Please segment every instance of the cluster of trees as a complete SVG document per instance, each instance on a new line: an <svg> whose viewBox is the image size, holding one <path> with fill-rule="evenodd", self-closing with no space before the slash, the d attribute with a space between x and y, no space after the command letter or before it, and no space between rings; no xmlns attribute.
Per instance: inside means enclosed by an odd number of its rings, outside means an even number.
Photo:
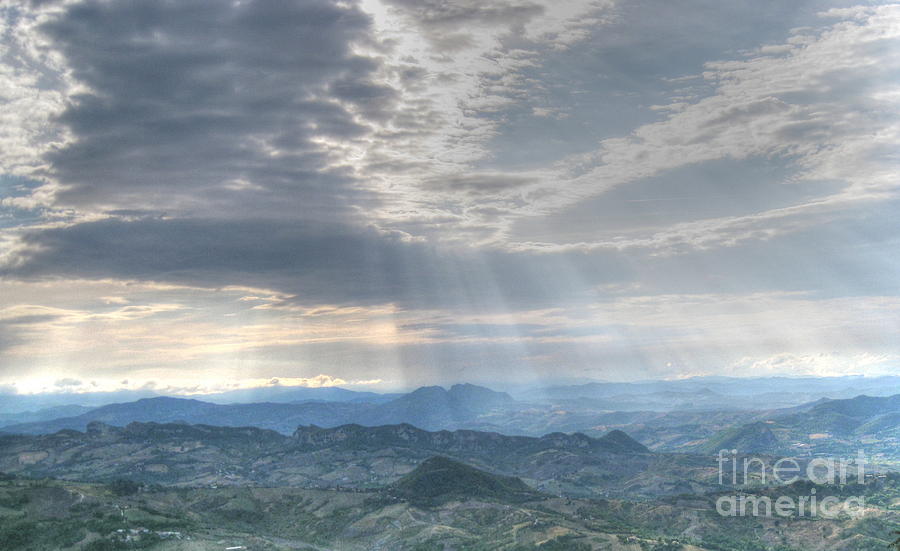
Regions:
<svg viewBox="0 0 900 551"><path fill-rule="evenodd" d="M115 495L121 497L136 494L141 488L141 484L128 479L117 479L108 484L110 491Z"/></svg>

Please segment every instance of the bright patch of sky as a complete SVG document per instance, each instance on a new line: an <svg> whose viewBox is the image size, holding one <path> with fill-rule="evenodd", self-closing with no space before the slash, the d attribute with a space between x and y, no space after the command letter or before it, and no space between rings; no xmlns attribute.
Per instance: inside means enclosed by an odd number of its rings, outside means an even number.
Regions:
<svg viewBox="0 0 900 551"><path fill-rule="evenodd" d="M8 175L0 175L0 224L0 228L7 228L38 223L41 219L40 211L30 204L30 198L35 189L39 187L42 183L26 178Z"/></svg>

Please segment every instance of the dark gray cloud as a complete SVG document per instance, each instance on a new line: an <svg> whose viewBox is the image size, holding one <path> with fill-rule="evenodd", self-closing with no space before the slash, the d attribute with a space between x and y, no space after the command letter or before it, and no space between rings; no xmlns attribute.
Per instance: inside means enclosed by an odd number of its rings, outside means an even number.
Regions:
<svg viewBox="0 0 900 551"><path fill-rule="evenodd" d="M818 298L898 294L897 262L881 252L898 246L900 234L887 215L897 204L887 204L858 216L834 221L826 230L796 232L767 242L751 241L725 249L694 251L675 257L655 257L631 251L627 255L608 253L513 254L495 251L440 250L373 231L350 231L346 227L196 220L142 220L127 222L112 220L30 233L26 240L37 252L24 264L0 275L27 279L53 277L138 279L211 287L238 285L266 287L295 296L290 301L305 305L328 304L361 305L390 302L409 309L447 309L448 315L507 312L538 308L577 308L630 295L765 293L773 290L801 292ZM407 329L432 329L459 337L512 338L518 336L549 337L525 325L455 324L450 319ZM53 320L27 316L0 322L0 349L20 343L28 324ZM619 322L614 316L606 320L606 325Z"/></svg>
<svg viewBox="0 0 900 551"><path fill-rule="evenodd" d="M764 241L751 240L723 249L685 251L677 256L656 256L650 250L571 252L537 254L481 249L438 247L407 239L401 234L337 224L254 220L176 219L141 218L129 221L113 219L58 228L33 230L23 236L30 255L22 263L0 271L0 276L38 280L48 277L138 279L211 287L238 285L269 288L296 297L291 300L304 304L372 304L392 302L407 308L446 308L452 311L500 311L573 305L607 300L626 294L686 294L800 291L825 297L896 294L898 263L881 252L900 243L900 232L889 214L897 208L896 201L864 206L832 221L826 228L816 227ZM5 326L12 330L17 319L11 319Z"/></svg>
<svg viewBox="0 0 900 551"><path fill-rule="evenodd" d="M26 325L45 322L49 322L59 318L61 316L54 314L30 314L28 315L22 315L4 318L1 323L9 326Z"/></svg>
<svg viewBox="0 0 900 551"><path fill-rule="evenodd" d="M642 231L658 231L676 224L705 219L747 215L805 203L837 192L846 186L845 182L793 179L798 170L787 161L753 158L744 160L724 159L685 166L620 186L541 218L523 218L515 224L511 233L514 239L525 241L589 241L605 236L627 235Z"/></svg>
<svg viewBox="0 0 900 551"><path fill-rule="evenodd" d="M454 174L432 179L425 183L423 187L445 192L465 193L471 195L494 195L519 188L538 181L538 177L498 173L487 173L485 174Z"/></svg>
<svg viewBox="0 0 900 551"><path fill-rule="evenodd" d="M498 169L509 167L542 166L568 154L593 150L597 142L607 138L626 135L639 125L653 122L665 115L646 107L671 103L673 95L689 99L708 95L714 86L700 79L682 79L706 71L706 63L720 59L728 59L768 43L781 43L791 28L822 24L816 14L832 7L843 7L860 4L852 0L799 0L792 2L761 0L757 2L724 2L713 0L683 0L664 2L648 0L632 0L613 4L602 12L602 17L615 23L602 25L587 38L568 47L545 52L540 63L520 70L522 77L535 84L529 88L527 101L518 101L511 105L490 145L492 153L491 168ZM558 109L569 116L557 119L533 116L532 107ZM517 44L514 37L509 40L510 47Z"/></svg>
<svg viewBox="0 0 900 551"><path fill-rule="evenodd" d="M509 302L537 303L586 290L586 286L547 286L548 279L567 280L558 267L527 255L441 249L361 226L350 215L379 203L379 197L335 156L344 153L321 142L347 144L371 132L368 121L384 121L396 116L399 129L435 122L391 111L396 92L375 79L380 62L354 53L353 44L373 45L370 18L356 7L320 0L302 2L148 1L136 5L89 1L70 5L40 28L88 91L76 97L60 117L75 140L47 157L54 176L64 187L57 204L81 209L102 208L113 219L24 233L27 262L7 270L7 274L28 279L49 276L146 279L206 286L245 285L274 288L307 303L397 302L410 306L492 307ZM404 4L432 36L460 32L473 23L518 25L542 11L535 4L502 2L493 4ZM532 180L500 173L450 177L433 185L449 193L489 194L526 185ZM587 272L607 261L600 257L576 261ZM622 276L605 268L592 281Z"/></svg>
<svg viewBox="0 0 900 551"><path fill-rule="evenodd" d="M138 279L215 287L237 285L264 287L295 295L298 302L309 304L324 303L373 303L396 302L407 307L497 309L510 304L536 306L584 297L593 285L622 280L627 271L617 254L570 254L553 257L482 250L438 248L423 243L405 241L402 235L336 224L250 220L174 219L145 218L131 221L112 219L57 228L30 231L22 237L30 252L25 262L0 272L1 276L31 279L51 276Z"/></svg>
<svg viewBox="0 0 900 551"><path fill-rule="evenodd" d="M76 141L48 155L53 174L68 188L59 196L60 203L83 207L102 205L123 209L158 209L208 212L247 211L250 205L272 217L280 213L339 216L356 204L370 204L376 198L360 191L346 169L329 167L335 159L316 139L352 140L368 133L365 117L385 118L395 92L370 80L379 63L354 53L352 44L370 42L370 18L357 8L321 0L260 2L190 1L146 1L139 4L89 1L73 4L41 28L65 59L75 78L90 90L76 97L59 119L72 133Z"/></svg>
<svg viewBox="0 0 900 551"><path fill-rule="evenodd" d="M0 319L0 352L4 351L26 342L29 340L28 331L28 325L34 323L39 323L53 320L56 316L32 315L22 315L4 319Z"/></svg>

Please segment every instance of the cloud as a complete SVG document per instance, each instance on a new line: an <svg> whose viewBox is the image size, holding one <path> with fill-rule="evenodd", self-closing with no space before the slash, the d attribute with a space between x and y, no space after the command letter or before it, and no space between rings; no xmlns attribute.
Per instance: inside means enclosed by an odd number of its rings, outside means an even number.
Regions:
<svg viewBox="0 0 900 551"><path fill-rule="evenodd" d="M27 176L46 169L46 163L42 156L54 147L62 145L67 139L65 129L51 122L65 107L65 90L68 86L63 67L59 60L45 50L46 43L33 29L39 22L39 15L28 10L25 6L5 5L0 20L3 39L3 61L0 65L0 100L5 105L0 115L0 165L6 173Z"/></svg>
<svg viewBox="0 0 900 551"><path fill-rule="evenodd" d="M479 196L488 196L495 197L500 194L515 190L536 182L537 178L528 174L524 176L502 173L479 173L474 174L452 174L442 177L435 178L424 184L427 188L454 193L462 193Z"/></svg>
<svg viewBox="0 0 900 551"><path fill-rule="evenodd" d="M122 216L154 212L179 217L246 217L262 211L270 218L347 221L365 211L369 222L422 237L542 250L563 244L589 248L647 248L677 253L680 248L730 246L743 239L763 239L828 219L847 202L870 199L873 192L888 191L889 162L878 155L894 145L895 119L878 115L890 112L895 99L883 89L893 69L889 61L896 10L890 6L826 12L822 30L800 27L782 44L763 44L734 54L732 60L707 62L701 86L685 85L677 71L687 66L657 67L645 52L667 52L661 40L638 42L627 29L643 24L645 5L512 2L436 4L395 0L384 10L326 3L149 3L139 11L123 5L79 2L46 13L18 34L40 31L46 50L55 53L72 80L68 107L58 116L72 139L46 154L57 205ZM510 229L515 220L546 217L614 189L686 167L726 159L765 161L788 158L796 169L793 179L846 181L847 192L788 208L674 224L664 232L580 242L549 238L544 244L521 238ZM618 82L663 80L675 86L668 116L623 135L606 137L594 152L564 157L554 169L508 172L477 167L492 155L488 145L517 110L534 114L551 108L533 104L533 96L552 94L542 57L552 58L553 42L597 48L602 73ZM761 27L767 15L725 8L708 16L715 20L749 16L733 33L715 32L715 42L745 45L774 35ZM695 25L709 25L710 19L688 21L674 7L665 24L654 24L677 42ZM437 40L460 33L471 35L472 46L448 59L434 59ZM690 40L682 40L692 56L711 53ZM591 20L591 33L575 31ZM803 5L791 17L810 12Z"/></svg>
<svg viewBox="0 0 900 551"><path fill-rule="evenodd" d="M766 357L745 357L733 362L730 368L736 373L751 373L755 376L776 375L788 372L798 376L816 376L821 377L851 375L892 375L896 373L896 366L900 356L893 354L876 354L870 353L840 354L833 353L801 354L784 353Z"/></svg>
<svg viewBox="0 0 900 551"><path fill-rule="evenodd" d="M366 306L394 304L403 309L449 309L455 312L519 310L576 304L609 293L609 284L629 287L628 294L729 292L806 291L829 295L866 294L880 295L897 293L897 263L882 251L896 246L900 235L890 215L898 201L887 201L843 213L823 227L797 228L775 239L744 240L727 248L691 248L674 255L654 255L655 247L626 251L562 249L536 254L533 248L520 253L494 249L436 246L396 233L317 224L179 219L107 220L26 232L21 236L22 261L0 268L0 275L39 282L63 278L151 281L201 289L223 288L236 285L253 289L237 292L247 306L295 304L311 307L318 305ZM192 305L196 299L182 296L152 297L129 309L129 304L107 304L105 296L135 296L133 287L103 289L95 297L107 316L131 317L164 311L173 304ZM91 310L98 306L75 305L78 310ZM26 312L29 316L54 312ZM678 248L677 240L667 246Z"/></svg>
<svg viewBox="0 0 900 551"><path fill-rule="evenodd" d="M489 134L483 141L505 148L499 152L482 148L468 157L468 163L509 168L527 184L495 194L472 194L469 187L434 194L433 183L476 172L460 163L417 184L422 222L396 221L411 233L426 232L527 250L568 244L589 248L642 248L673 255L692 248L722 248L747 240L765 240L806 227L826 225L843 211L896 194L894 159L886 152L897 147L898 135L896 80L897 7L887 4L848 11L829 11L814 17L815 26L797 27L778 43L759 45L760 38L777 39L775 30L761 28L770 14L745 14L725 8L692 23L676 14L658 25L676 42L668 48L664 42L636 42L635 15L623 9L623 20L609 19L581 44L585 58L558 57L561 68L575 62L577 70L559 76L576 80L581 89L548 81L552 71L541 56L552 56L534 42L522 65L508 65L483 74L478 93L460 92L465 97L479 97L484 104L471 110L483 117L471 126ZM565 220L567 212L589 198L601 201L613 190L656 179L662 182L674 171L716 162L741 162L762 167L787 167L785 179L771 184L820 186L821 191L806 194L793 204L766 206L744 216L709 216L609 239L572 240L558 220L550 222L546 244L521 239L512 225L525 220L538 224L554 214ZM662 66L654 60L669 58L672 48L695 56L724 54L695 45L688 34L692 24L727 29L741 15L749 15L752 25L741 20L734 38L714 33L714 43L745 49L727 52L729 59L711 62L709 58ZM599 129L592 135L578 117L563 126L520 122L535 118L519 114L534 96L555 100L554 86L569 109L579 107ZM573 92L609 102L611 107L596 113L572 98ZM565 136L603 136L593 151ZM809 17L810 5L782 15L785 21ZM585 71L601 71L612 84L582 76ZM499 45L497 60L511 60L512 50ZM680 68L701 72L684 81ZM536 156L546 163L523 171ZM598 63L589 64L590 48L596 48ZM498 81L497 94L490 93L492 79ZM586 148L588 152L571 155L572 148ZM498 154L515 161L505 166ZM423 213L440 222L431 224ZM619 98L637 96L631 103ZM775 27L787 34L784 24ZM555 160L555 171L546 165Z"/></svg>
<svg viewBox="0 0 900 551"><path fill-rule="evenodd" d="M431 44L436 52L443 54L472 46L476 40L471 33L474 28L493 28L500 27L509 30L522 29L526 23L544 13L544 7L535 2L495 0L491 2L480 2L476 0L463 0L450 3L437 0L387 0L386 4L401 8L401 13L405 14L420 28L423 35Z"/></svg>
<svg viewBox="0 0 900 551"><path fill-rule="evenodd" d="M897 6L883 5L828 11L830 4L790 3L765 7L689 0L671 3L558 0L301 2L149 1L138 5L87 0L25 4L5 9L1 96L14 108L0 118L0 352L7 379L50 373L42 389L70 376L90 381L87 365L102 364L109 381L155 381L160 389L184 370L183 390L216 373L251 370L247 378L323 384L384 378L421 380L508 373L511 366L550 370L664 373L667 363L707 373L746 356L756 362L790 353L797 363L838 342L850 359L868 346L878 358L890 347L897 290L896 149L900 132L897 105Z"/></svg>
<svg viewBox="0 0 900 551"><path fill-rule="evenodd" d="M896 57L889 54L898 46L897 21L900 11L896 6L877 6L853 12L853 18L835 23L821 31L795 30L784 55L752 54L745 59L708 63L704 78L717 86L715 93L679 108L664 120L639 127L627 137L605 139L598 150L590 154L570 157L558 165L569 176L564 186L552 181L535 187L521 212L541 216L590 197L682 167L724 159L749 160L764 163L773 158L790 160L797 172L791 179L800 181L843 182L844 188L823 198L740 217L724 217L676 224L654 235L594 243L600 247L644 247L670 251L675 247L726 247L745 239L761 239L832 220L835 213L858 203L897 195L892 175L897 164L881 152L896 146L900 132L900 118L889 114L896 113L895 79Z"/></svg>
<svg viewBox="0 0 900 551"><path fill-rule="evenodd" d="M329 142L352 142L369 134L366 117L379 118L391 102L394 90L371 81L379 62L355 52L356 45L371 43L369 17L356 7L319 0L304 2L146 2L140 6L90 1L69 4L43 21L39 28L82 90L69 96L69 103L57 119L72 136L71 141L45 155L51 168L46 175L61 184L55 204L88 211L124 209L241 215L249 204L271 216L327 214L332 220L345 216L357 203L367 204L375 199L363 190Z"/></svg>
<svg viewBox="0 0 900 551"><path fill-rule="evenodd" d="M496 237L496 224L485 223L484 213L468 212L473 206L469 202L485 196L496 180L482 177L499 171L478 166L492 161L492 145L506 119L532 96L544 94L545 83L525 75L523 70L540 66L542 53L555 46L575 43L589 35L584 29L604 23L593 16L608 9L607 3L569 1L415 2L397 1L367 3L373 14L375 35L396 46L385 55L386 78L404 91L398 98L396 115L389 126L382 127L360 161L359 168L387 191L384 203L372 214L376 223L435 240L462 243L482 243ZM439 182L466 182L456 191ZM480 178L485 184L485 191L479 193L474 182ZM413 74L414 86L399 76ZM528 175L523 178L531 180L540 175ZM503 197L515 194L511 188ZM504 208L492 203L492 209Z"/></svg>
<svg viewBox="0 0 900 551"><path fill-rule="evenodd" d="M65 312L57 308L39 306L17 305L9 308L0 308L0 353L4 353L33 340L40 337L41 333L35 327L54 323L64 316Z"/></svg>
<svg viewBox="0 0 900 551"><path fill-rule="evenodd" d="M297 386L314 388L330 387L349 384L348 382L340 378L336 378L325 374L320 374L314 377L304 378L279 377L270 379L266 384L270 386ZM249 382L250 387L264 385L255 385Z"/></svg>
<svg viewBox="0 0 900 551"><path fill-rule="evenodd" d="M567 272L568 265L591 275L593 283L616 281L624 272L612 255L585 256L573 253L562 267L532 255L458 248L438 248L398 232L386 233L373 228L361 229L341 225L255 220L148 219L126 222L112 218L98 221L30 231L21 235L22 256L19 262L0 267L0 275L37 280L53 277L138 279L204 287L238 285L276 290L303 304L366 304L394 302L409 308L501 308L519 302L536 303L563 299L585 291L587 287L547 286L548 277L561 283L574 276Z"/></svg>

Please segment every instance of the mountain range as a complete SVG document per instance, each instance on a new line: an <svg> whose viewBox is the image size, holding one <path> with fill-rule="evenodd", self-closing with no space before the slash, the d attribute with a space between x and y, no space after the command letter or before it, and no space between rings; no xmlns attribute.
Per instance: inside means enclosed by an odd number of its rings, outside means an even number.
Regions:
<svg viewBox="0 0 900 551"><path fill-rule="evenodd" d="M507 390L518 402L547 403L585 399L595 409L627 411L722 410L757 410L763 403L767 409L792 407L822 399L844 399L859 395L886 396L900 393L900 376L864 377L859 376L790 378L786 377L729 377L716 376L678 379L625 382L584 381L577 384L547 384L539 382L523 385L503 384L500 388ZM203 394L167 393L165 389L147 388L106 392L59 392L24 394L0 390L0 423L4 422L3 415L31 412L54 407L75 405L90 408L168 395L222 404L271 402L278 403L293 403L305 401L386 403L410 391L386 393L346 389L341 387L313 387L289 386L273 381L266 386Z"/></svg>
<svg viewBox="0 0 900 551"><path fill-rule="evenodd" d="M426 429L456 428L493 409L512 404L513 400L508 394L469 384L459 384L447 389L438 386L424 387L381 403L357 400L332 402L304 401L297 403L253 403L217 404L193 399L166 397L145 398L132 402L106 405L71 417L9 425L1 429L5 432L31 434L51 433L66 429L84 431L90 422L98 421L120 427L135 421L164 423L175 422L229 426L252 426L274 430L290 435L298 425L313 424L331 426L352 423L370 425L394 424L409 422Z"/></svg>
<svg viewBox="0 0 900 551"><path fill-rule="evenodd" d="M713 377L696 377L674 380L627 382L595 382L573 385L561 385L523 389L513 394L517 400L543 402L587 400L595 407L618 411L729 410L757 410L763 403L767 409L785 408L800 405L822 399L846 399L859 395L886 396L900 393L900 376L866 377L803 377L797 378L775 377L742 378L717 376Z"/></svg>
<svg viewBox="0 0 900 551"><path fill-rule="evenodd" d="M174 423L132 423L122 428L92 421L84 432L66 429L53 434L0 436L0 471L34 477L49 476L74 480L108 480L125 477L148 483L184 486L230 485L370 488L392 483L415 468L422 460L438 455L525 480L536 489L567 495L661 495L711 489L710 460L704 456L653 453L624 433L614 431L598 439L581 434L552 433L537 438L467 430L431 432L408 425L369 426L351 425L329 428L302 425L290 437L274 431L250 427L228 427Z"/></svg>
<svg viewBox="0 0 900 551"><path fill-rule="evenodd" d="M650 449L663 452L715 453L719 449L738 449L743 452L788 455L807 455L823 452L847 454L859 449L890 458L900 454L900 396L864 396L835 400L823 399L787 408L758 410L670 411L606 411L591 404L592 400L582 397L548 403L518 401L506 393L470 384L458 384L447 389L437 386L425 387L381 401L363 400L238 403L219 404L188 398L157 397L87 409L77 406L22 414L31 422L11 424L0 429L6 433L47 434L65 430L84 431L92 421L120 427L133 422L178 423L270 429L290 436L298 426L335 427L346 425L375 426L408 424L429 431L464 429L524 436L579 432L598 439L611 431L624 431L642 441ZM69 413L77 415L52 417Z"/></svg>
<svg viewBox="0 0 900 551"><path fill-rule="evenodd" d="M482 387L462 384L450 388L426 387L387 399L241 403L216 403L188 398L154 397L85 410L81 407L27 413L32 422L6 427L0 437L0 541L16 549L200 548L295 549L457 549L668 551L838 551L883 548L896 524L900 475L891 472L900 461L900 395L821 399L789 407L746 410L607 411L591 397L525 401ZM868 477L844 486L813 486L808 479L785 487L767 487L757 479L735 487L718 482L716 454L722 448L761 459L769 471L780 456L793 456L803 472L813 458L832 455L847 457L862 449L872 458ZM723 517L716 512L716 497L733 495L804 497L816 490L818 497L865 495L868 514L862 519ZM700 388L698 396L712 396L717 390Z"/></svg>
<svg viewBox="0 0 900 551"><path fill-rule="evenodd" d="M883 459L900 459L900 394L886 397L858 396L850 399L822 401L767 416L760 416L759 420L723 430L699 445L686 449L714 454L718 449L737 449L747 452L758 452L787 455L826 453L841 455L853 455L860 450L877 455Z"/></svg>

